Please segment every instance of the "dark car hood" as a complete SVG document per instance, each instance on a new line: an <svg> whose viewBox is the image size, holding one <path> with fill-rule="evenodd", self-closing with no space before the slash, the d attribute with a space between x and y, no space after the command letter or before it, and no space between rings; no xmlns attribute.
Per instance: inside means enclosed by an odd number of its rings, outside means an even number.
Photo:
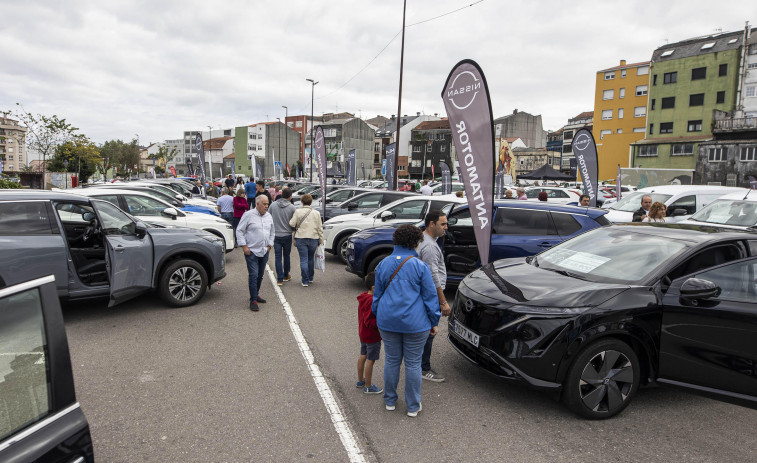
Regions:
<svg viewBox="0 0 757 463"><path fill-rule="evenodd" d="M494 269L501 278L500 285L505 292L501 291L481 267L466 277L462 283L468 289L489 298L518 304L545 307L549 306L566 307L581 307L596 306L616 296L631 286L614 283L599 283L587 281L563 275L528 264L523 258L499 260L493 263Z"/></svg>

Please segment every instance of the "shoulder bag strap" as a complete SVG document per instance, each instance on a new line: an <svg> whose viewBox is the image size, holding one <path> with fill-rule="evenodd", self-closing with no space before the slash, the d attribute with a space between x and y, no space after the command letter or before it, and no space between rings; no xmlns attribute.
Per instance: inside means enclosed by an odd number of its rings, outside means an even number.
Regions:
<svg viewBox="0 0 757 463"><path fill-rule="evenodd" d="M400 269L404 264L406 262L414 256L410 255L412 256L409 256L405 259L402 262L397 268L391 276L385 288L385 290L387 289L393 279L399 271Z"/></svg>
<svg viewBox="0 0 757 463"><path fill-rule="evenodd" d="M298 221L296 227L295 225L294 233L296 234L297 231L299 227L308 215L312 212L312 208L310 209L309 209L307 213Z"/></svg>

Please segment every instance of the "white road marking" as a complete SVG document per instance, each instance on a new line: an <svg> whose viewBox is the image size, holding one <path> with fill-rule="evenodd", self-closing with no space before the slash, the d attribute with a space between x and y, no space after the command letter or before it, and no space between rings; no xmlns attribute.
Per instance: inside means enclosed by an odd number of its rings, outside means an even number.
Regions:
<svg viewBox="0 0 757 463"><path fill-rule="evenodd" d="M365 459L356 439L334 396L314 359L312 353L287 300L276 282L276 276L270 267L266 266L267 273L275 291L286 313L289 325L302 355L306 362L311 375L330 416L333 425L352 463L365 463Z"/></svg>

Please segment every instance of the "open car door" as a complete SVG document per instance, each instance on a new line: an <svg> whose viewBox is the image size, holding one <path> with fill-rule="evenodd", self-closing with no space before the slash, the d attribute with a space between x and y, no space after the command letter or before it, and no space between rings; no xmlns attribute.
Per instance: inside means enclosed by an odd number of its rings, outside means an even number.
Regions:
<svg viewBox="0 0 757 463"><path fill-rule="evenodd" d="M114 205L108 202L93 200L93 204L97 213L104 242L107 249L106 259L110 285L110 300L109 307L137 296L152 289L153 269L153 244L150 236L129 217Z"/></svg>

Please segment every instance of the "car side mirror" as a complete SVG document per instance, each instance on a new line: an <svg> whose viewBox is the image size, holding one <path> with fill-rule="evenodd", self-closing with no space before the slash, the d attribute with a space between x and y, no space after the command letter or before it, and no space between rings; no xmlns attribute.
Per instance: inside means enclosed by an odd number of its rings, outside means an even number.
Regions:
<svg viewBox="0 0 757 463"><path fill-rule="evenodd" d="M140 239L144 238L147 232L147 228L144 223L140 222L136 222L135 229L135 235Z"/></svg>
<svg viewBox="0 0 757 463"><path fill-rule="evenodd" d="M670 215L672 217L687 215L688 213L689 212L685 209L681 208L675 208Z"/></svg>
<svg viewBox="0 0 757 463"><path fill-rule="evenodd" d="M390 211L383 211L380 215L381 220L384 221L389 220L396 217L394 213Z"/></svg>
<svg viewBox="0 0 757 463"><path fill-rule="evenodd" d="M170 208L166 208L161 212L165 215L171 217L172 220L176 220L178 215L178 211L176 209L172 208L168 207Z"/></svg>
<svg viewBox="0 0 757 463"><path fill-rule="evenodd" d="M682 298L693 301L702 299L704 300L716 297L721 293L721 288L711 281L697 278L689 278L681 285L680 292Z"/></svg>
<svg viewBox="0 0 757 463"><path fill-rule="evenodd" d="M346 207L349 210L353 210L357 209L358 206L357 203L351 202L347 204Z"/></svg>
<svg viewBox="0 0 757 463"><path fill-rule="evenodd" d="M456 217L449 217L448 220L448 226L450 226L455 225L458 221Z"/></svg>
<svg viewBox="0 0 757 463"><path fill-rule="evenodd" d="M92 220L96 218L96 214L92 212L88 211L83 213L82 214L82 219L87 222L91 222Z"/></svg>

